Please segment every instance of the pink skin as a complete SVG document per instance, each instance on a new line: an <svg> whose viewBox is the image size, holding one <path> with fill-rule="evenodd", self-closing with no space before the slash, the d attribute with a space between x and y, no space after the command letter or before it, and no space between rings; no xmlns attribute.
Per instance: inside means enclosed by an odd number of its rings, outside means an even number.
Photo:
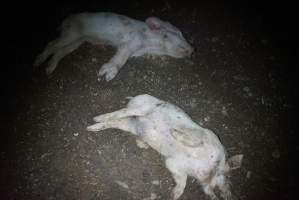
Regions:
<svg viewBox="0 0 299 200"><path fill-rule="evenodd" d="M66 18L62 24L62 29L60 37L50 42L45 49L36 59L33 66L37 66L46 60L51 56L47 69L47 74L51 74L55 69L61 59L79 47L82 43L87 42L94 44L106 44L111 45L117 48L117 52L107 63L103 64L98 74L100 76L105 76L106 81L112 80L116 75L120 69L131 56L141 56L145 54L166 55L178 58L190 57L193 51L193 49L190 44L186 41L179 29L167 22L161 20L155 17L148 17L145 22L140 21L124 16L112 13L81 13Z"/></svg>
<svg viewBox="0 0 299 200"><path fill-rule="evenodd" d="M138 139L138 146L150 146L165 157L165 164L168 170L171 172L176 184L172 192L172 199L176 200L183 194L187 179L187 176L191 176L197 179L202 186L205 193L212 199L219 199L214 192L214 188L218 188L223 199L228 200L232 198L228 176L230 170L240 167L242 159L242 155L234 156L227 160L225 150L218 138L212 131L201 127L192 120L184 111L172 104L168 103L146 94L131 98L126 107L117 111L101 115L94 117L95 124L87 127L87 130L95 132L111 128L119 129L134 134Z"/></svg>

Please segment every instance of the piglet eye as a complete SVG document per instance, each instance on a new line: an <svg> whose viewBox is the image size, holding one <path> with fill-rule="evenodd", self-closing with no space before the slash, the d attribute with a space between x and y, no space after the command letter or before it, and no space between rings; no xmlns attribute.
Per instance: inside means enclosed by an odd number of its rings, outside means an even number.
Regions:
<svg viewBox="0 0 299 200"><path fill-rule="evenodd" d="M166 39L168 37L167 34L163 34L163 38Z"/></svg>

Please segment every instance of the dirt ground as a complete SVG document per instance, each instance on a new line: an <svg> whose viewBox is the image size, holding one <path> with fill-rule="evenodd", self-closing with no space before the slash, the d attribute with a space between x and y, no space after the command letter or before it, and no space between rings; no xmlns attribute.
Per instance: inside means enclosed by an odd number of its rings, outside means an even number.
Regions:
<svg viewBox="0 0 299 200"><path fill-rule="evenodd" d="M151 149L141 149L136 146L135 138L128 133L112 129L103 131L96 134L85 131L86 126L92 124L92 117L119 109L125 106L127 102L126 97L146 93L175 104L188 113L195 122L214 131L228 151L229 156L237 154L244 154L243 166L231 174L233 191L239 200L266 199L292 199L296 189L298 150L295 125L296 112L294 99L298 93L295 71L291 71L289 52L284 50L276 39L260 29L260 17L248 17L232 7L224 5L214 6L204 4L196 7L190 5L185 7L164 1L163 5L154 5L141 1L129 9L110 9L141 20L150 15L155 15L167 20L181 29L186 39L196 48L192 59L176 59L168 57L154 57L148 56L130 59L112 82L98 82L96 74L102 64L106 62L116 51L111 47L96 46L86 43L62 60L57 69L49 79L44 73L44 64L38 71L24 73L26 77L13 79L17 84L4 97L8 102L3 109L10 114L2 118L1 161L1 191L2 199L48 199L117 200L169 200L174 181L164 165L163 157ZM182 200L207 199L199 185L194 179L189 178ZM30 55L39 53L47 42L46 39L55 39L55 30L44 36L39 43L32 47ZM17 64L20 68L31 67L32 59L21 59ZM74 5L74 9L68 9L64 14L78 10Z"/></svg>

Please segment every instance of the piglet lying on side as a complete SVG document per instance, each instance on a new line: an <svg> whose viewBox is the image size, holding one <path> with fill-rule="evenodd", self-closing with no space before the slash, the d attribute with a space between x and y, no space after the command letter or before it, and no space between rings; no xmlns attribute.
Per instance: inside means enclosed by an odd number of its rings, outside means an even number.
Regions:
<svg viewBox="0 0 299 200"><path fill-rule="evenodd" d="M147 144L160 153L166 158L166 166L172 174L176 184L172 194L172 200L178 199L182 194L186 185L187 175L194 177L199 181L203 188L205 193L213 199L218 199L214 192L214 188L218 188L222 198L227 200L231 199L231 194L230 183L228 179L229 170L240 166L243 155L238 155L231 158L236 166L232 166L226 158L225 150L218 138L212 131L203 128L198 125L182 110L174 105L168 103L146 94L134 97L130 100L127 107L111 113L100 115L94 118L97 123L91 126L87 127L87 131L98 131L110 128L120 129L131 133L135 135L142 141Z"/></svg>
<svg viewBox="0 0 299 200"><path fill-rule="evenodd" d="M47 74L51 74L55 69L58 63L62 58L76 49L84 42L89 42L93 44L106 44L111 45L117 48L116 54L106 63L102 66L99 72L100 76L105 75L106 81L108 81L114 78L120 69L131 56L141 56L145 54L167 55L178 58L191 56L193 49L184 38L179 29L167 22L154 17L149 17L143 22L125 16L112 13L82 13L80 14L72 15L64 20L61 27L61 34L59 38L50 42L45 49L36 59L34 63L34 67L39 65L52 55L47 68Z"/></svg>

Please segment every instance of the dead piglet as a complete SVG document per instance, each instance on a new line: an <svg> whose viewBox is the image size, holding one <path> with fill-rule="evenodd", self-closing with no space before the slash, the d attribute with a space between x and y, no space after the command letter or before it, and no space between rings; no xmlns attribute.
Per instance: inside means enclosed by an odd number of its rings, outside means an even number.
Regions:
<svg viewBox="0 0 299 200"><path fill-rule="evenodd" d="M89 42L93 44L105 44L114 46L117 50L116 54L106 63L101 68L98 75L101 76L105 76L106 81L112 80L116 75L120 69L131 56L141 56L145 54L167 55L178 58L188 57L192 54L193 49L184 38L180 30L169 23L161 20L155 17L150 17L144 22L127 17L119 14L103 12L104 13L83 13L72 15L65 19L62 24L60 37L50 42L45 49L36 59L33 66L37 66L52 56L48 63L47 74L51 74L55 69L58 63L62 58L76 49L84 42Z"/></svg>
<svg viewBox="0 0 299 200"><path fill-rule="evenodd" d="M176 183L172 193L172 199L177 200L182 194L186 185L187 176L191 176L197 179L203 187L205 193L213 199L217 199L213 189L218 188L223 199L231 199L231 191L228 177L229 171L237 166L230 166L226 156L225 150L218 138L212 131L201 127L197 124L181 109L172 104L166 102L146 94L131 98L128 103L127 107L111 113L99 115L93 119L98 123L91 126L87 127L87 131L98 131L110 128L120 129L134 134L137 138L153 148L164 156L166 166L170 171ZM233 156L234 163L240 166L243 155Z"/></svg>

